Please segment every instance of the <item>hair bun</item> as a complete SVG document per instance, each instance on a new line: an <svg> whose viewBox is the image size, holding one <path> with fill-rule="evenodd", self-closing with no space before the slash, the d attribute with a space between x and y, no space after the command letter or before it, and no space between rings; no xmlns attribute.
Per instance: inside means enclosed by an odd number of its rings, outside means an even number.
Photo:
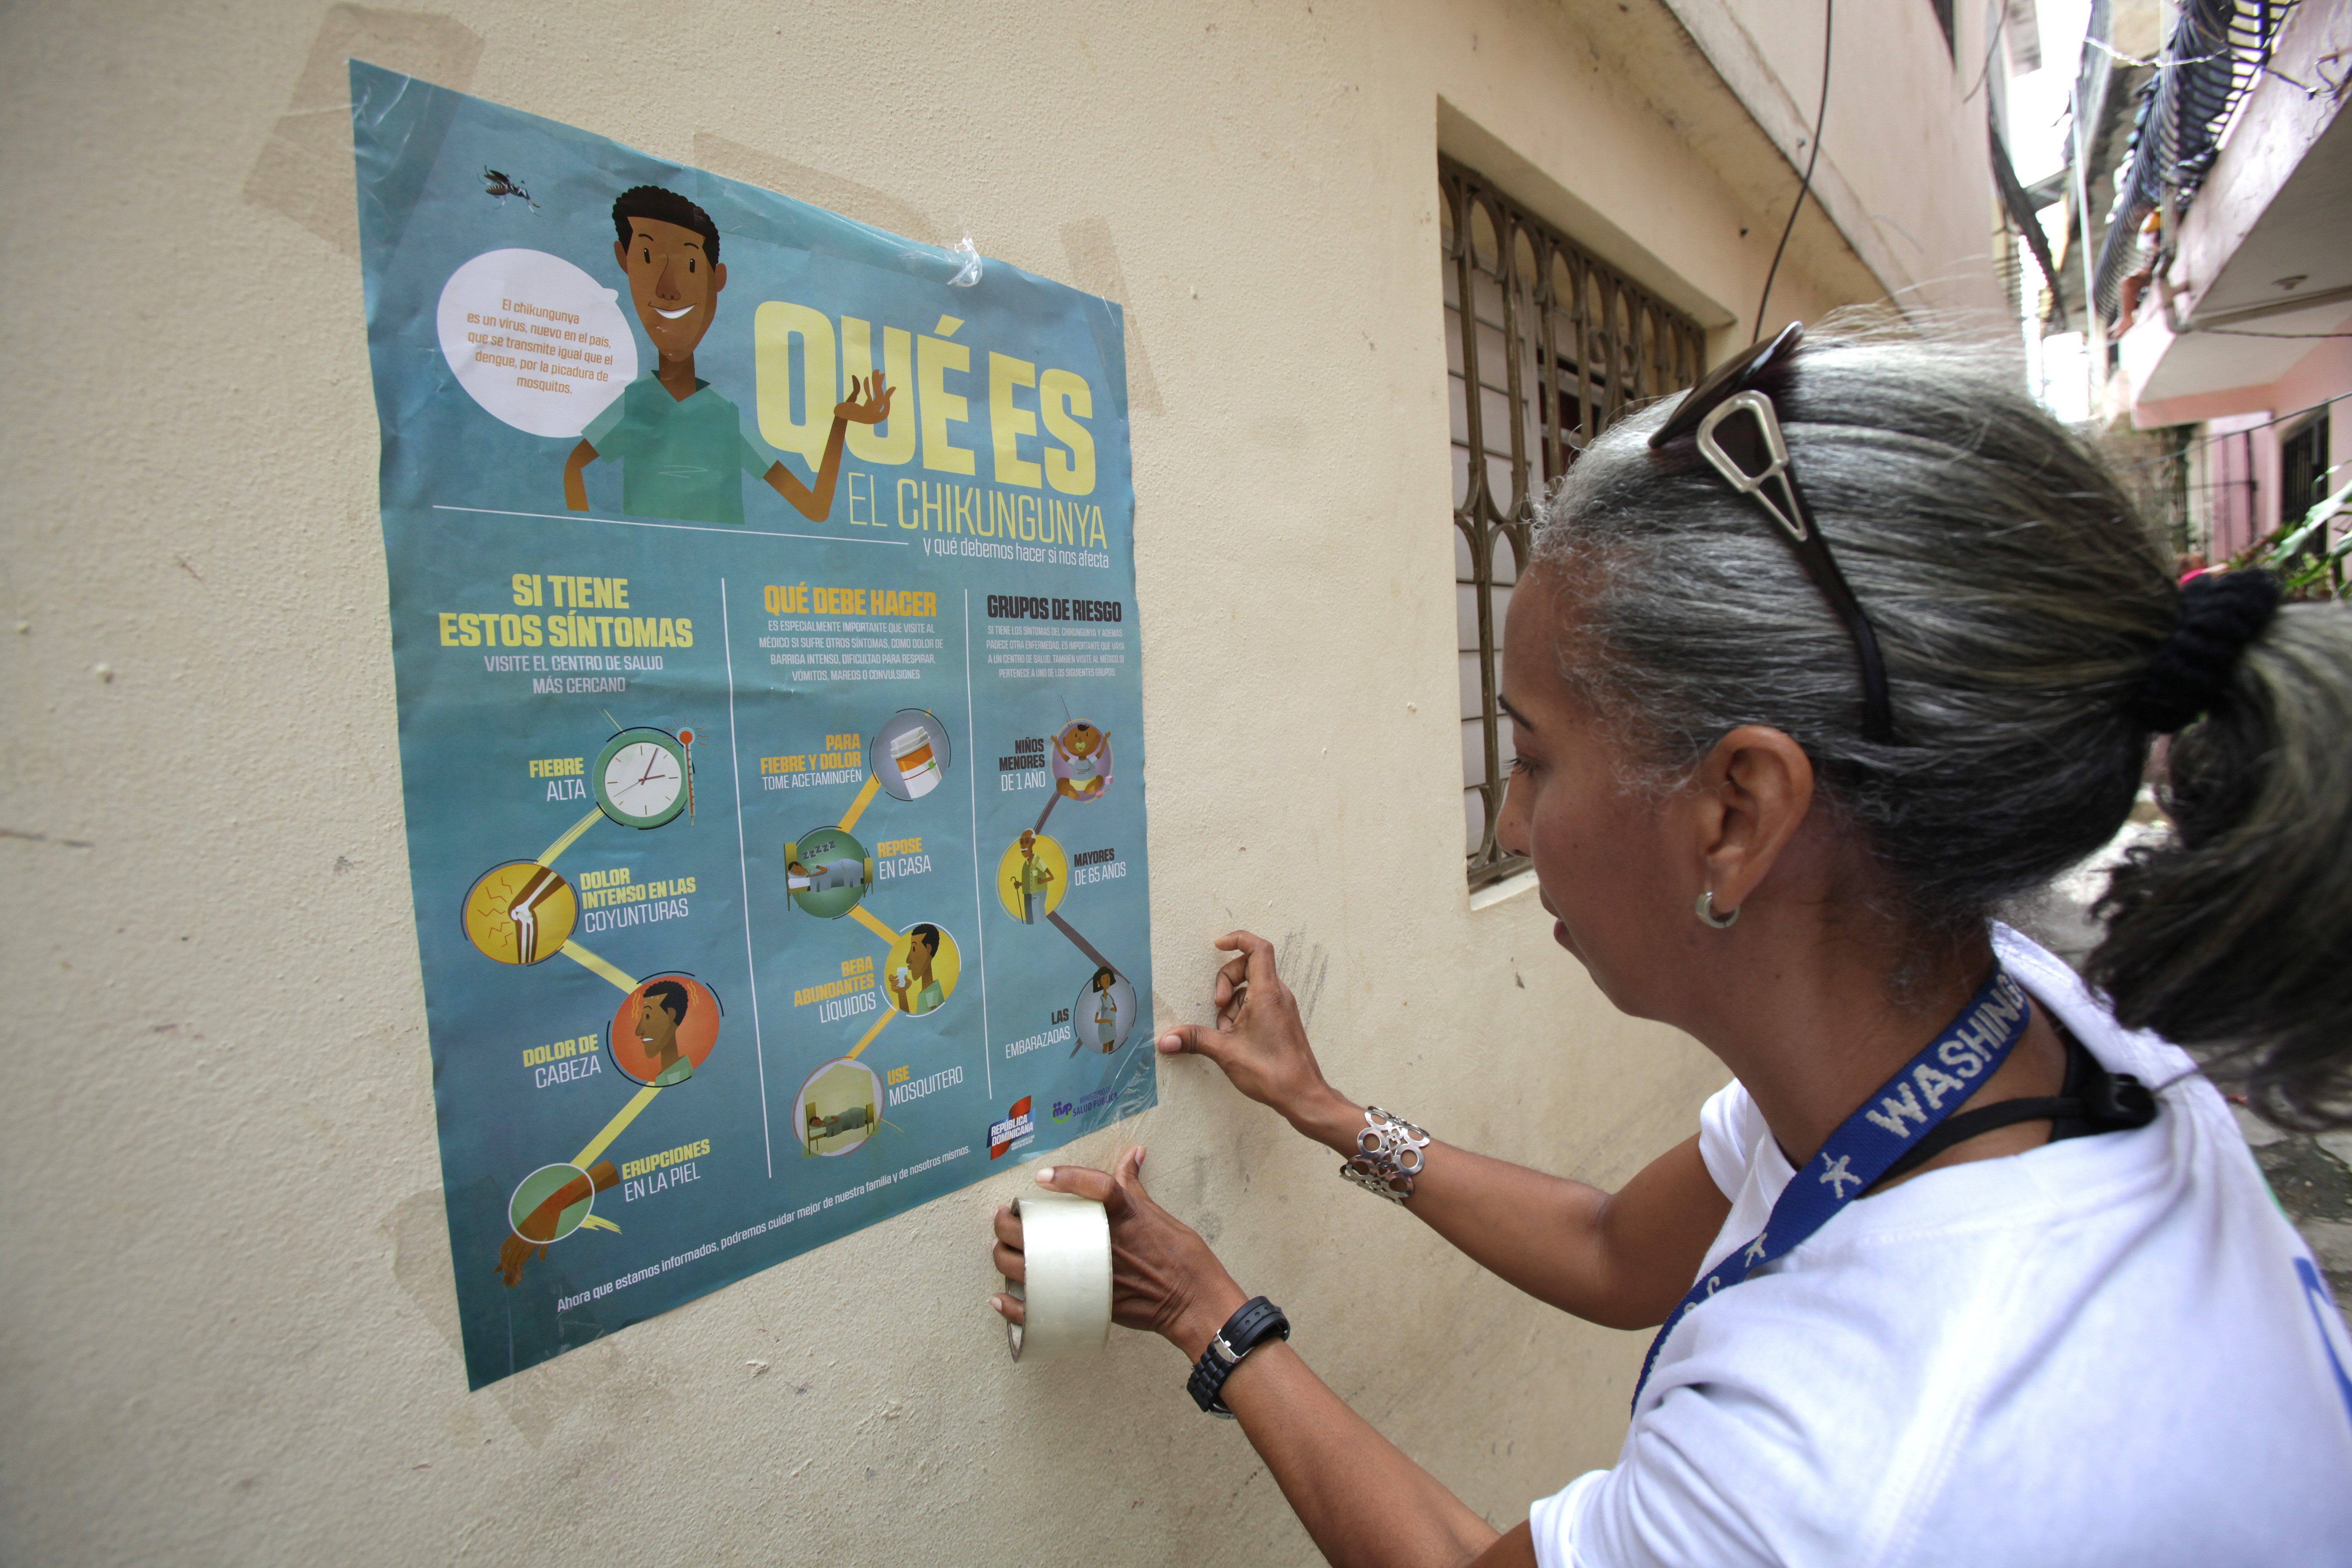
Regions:
<svg viewBox="0 0 2352 1568"><path fill-rule="evenodd" d="M2278 576L2265 570L2244 570L2197 575L2181 588L2178 623L2157 651L2125 706L2126 714L2156 734L2177 732L2205 712L2224 689L2244 648L2263 630L2276 611L2284 592Z"/></svg>

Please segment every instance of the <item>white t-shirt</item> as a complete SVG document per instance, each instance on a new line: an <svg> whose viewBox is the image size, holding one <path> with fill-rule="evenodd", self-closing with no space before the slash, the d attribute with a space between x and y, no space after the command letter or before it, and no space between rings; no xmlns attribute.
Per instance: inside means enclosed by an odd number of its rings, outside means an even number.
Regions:
<svg viewBox="0 0 2352 1568"><path fill-rule="evenodd" d="M1537 1559L1543 1568L1734 1568L1747 1564L1993 1565L2128 1563L2137 1567L2352 1563L2352 1342L2300 1239L2273 1203L2224 1101L2201 1077L2165 1089L2155 1123L1937 1170L1847 1206L1789 1255L1690 1311L1661 1350L1613 1469L1589 1473L1530 1510ZM1996 946L2013 976L2105 1066L2158 1086L2192 1066L2184 1052L2153 1036L2126 1033L2062 962L2003 927ZM1747 1092L1735 1081L1702 1111L1701 1155L1734 1206L1708 1262L1751 1240L1793 1173Z"/></svg>

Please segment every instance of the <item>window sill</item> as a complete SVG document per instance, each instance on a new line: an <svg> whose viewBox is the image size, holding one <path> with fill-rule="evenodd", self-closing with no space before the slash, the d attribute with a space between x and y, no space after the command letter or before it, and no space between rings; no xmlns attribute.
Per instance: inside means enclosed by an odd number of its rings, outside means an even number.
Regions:
<svg viewBox="0 0 2352 1568"><path fill-rule="evenodd" d="M1470 907L1474 911L1498 904L1536 889L1538 883L1536 873L1528 868L1490 885L1472 891L1470 895Z"/></svg>

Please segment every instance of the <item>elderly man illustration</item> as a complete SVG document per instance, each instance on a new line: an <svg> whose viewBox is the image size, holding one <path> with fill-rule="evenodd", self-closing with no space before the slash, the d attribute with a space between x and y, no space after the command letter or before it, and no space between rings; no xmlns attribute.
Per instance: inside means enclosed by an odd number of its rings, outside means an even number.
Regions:
<svg viewBox="0 0 2352 1568"><path fill-rule="evenodd" d="M1034 924L1046 907L1048 889L1055 877L1049 867L1039 861L1036 855L1037 835L1032 830L1024 830L1018 840L1022 858L1009 879L1023 922Z"/></svg>
<svg viewBox="0 0 2352 1568"><path fill-rule="evenodd" d="M614 204L614 255L625 271L630 297L655 353L654 368L635 381L585 427L564 468L564 495L569 510L587 510L584 469L600 458L621 463L624 511L730 526L744 522L740 475L761 478L810 521L824 521L830 512L848 423L879 424L887 418L892 395L882 374L851 384L852 397L838 403L814 488L803 482L745 436L739 408L695 374L695 351L709 329L727 279L716 226L702 207L667 189L645 184L625 192Z"/></svg>

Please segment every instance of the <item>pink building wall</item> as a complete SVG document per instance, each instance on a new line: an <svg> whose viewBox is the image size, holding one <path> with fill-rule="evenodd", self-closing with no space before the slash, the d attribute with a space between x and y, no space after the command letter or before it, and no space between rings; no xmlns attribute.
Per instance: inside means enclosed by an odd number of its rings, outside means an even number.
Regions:
<svg viewBox="0 0 2352 1568"><path fill-rule="evenodd" d="M2193 448L2189 476L2192 513L2210 528L2210 556L2217 561L2241 551L2281 525L2283 518L2281 437L2297 432L2300 412L2327 403L2329 492L2352 480L2352 337L2315 339L2312 349L2276 380L2264 384L2132 404L2131 423L2143 429L2189 423L2201 425ZM2352 318L2333 330L2352 334Z"/></svg>

